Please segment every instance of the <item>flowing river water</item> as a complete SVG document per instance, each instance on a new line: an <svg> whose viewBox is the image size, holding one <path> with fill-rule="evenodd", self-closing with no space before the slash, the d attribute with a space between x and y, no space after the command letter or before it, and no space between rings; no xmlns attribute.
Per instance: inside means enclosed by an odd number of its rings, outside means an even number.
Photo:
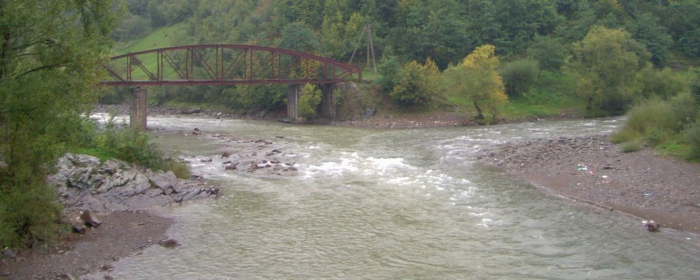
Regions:
<svg viewBox="0 0 700 280"><path fill-rule="evenodd" d="M526 123L484 127L468 127L407 130L383 130L320 126L296 126L266 122L166 117L150 117L149 127L190 131L195 127L206 133L218 133L240 138L273 140L283 152L279 157L296 163L298 171L290 175L264 175L224 170L219 155L227 150L225 141L181 135L162 135L155 139L161 146L181 151L183 156L210 157L214 159L210 164L193 160L193 173L203 175L221 188L225 195L217 201L191 204L163 209L166 214L177 217L178 221L167 234L180 241L182 246L171 249L153 245L141 254L116 261L111 275L116 279L700 279L700 252L696 246L696 235L668 230L655 234L643 231L638 220L551 195L500 170L475 164L474 154L481 148L507 142L531 139L611 133L620 125L620 120L612 119Z"/></svg>

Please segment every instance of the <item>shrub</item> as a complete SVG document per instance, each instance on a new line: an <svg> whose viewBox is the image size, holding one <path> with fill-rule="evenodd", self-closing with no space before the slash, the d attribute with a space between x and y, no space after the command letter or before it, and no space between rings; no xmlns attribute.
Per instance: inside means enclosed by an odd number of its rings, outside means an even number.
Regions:
<svg viewBox="0 0 700 280"><path fill-rule="evenodd" d="M528 92L537 80L540 69L537 61L530 59L521 59L503 65L499 71L506 89L506 94L510 97L522 96Z"/></svg>
<svg viewBox="0 0 700 280"><path fill-rule="evenodd" d="M683 135L684 140L690 146L687 156L688 159L696 160L700 160L700 123L696 122L687 127L684 131Z"/></svg>
<svg viewBox="0 0 700 280"><path fill-rule="evenodd" d="M437 94L438 87L439 71L436 64L428 58L424 66L414 60L403 67L396 80L395 85L389 96L398 104L402 106L427 105Z"/></svg>
<svg viewBox="0 0 700 280"><path fill-rule="evenodd" d="M680 93L687 92L690 90L690 84L686 79L678 75L668 68L658 71L654 69L651 65L648 65L638 73L638 78L640 86L641 95L647 98L652 98L656 97L661 99L668 100Z"/></svg>
<svg viewBox="0 0 700 280"><path fill-rule="evenodd" d="M641 150L641 146L639 142L637 141L628 141L630 142L626 142L620 146L620 151L624 153L628 153L635 152Z"/></svg>
<svg viewBox="0 0 700 280"><path fill-rule="evenodd" d="M316 86L311 84L306 84L302 89L301 95L298 102L298 111L301 116L308 119L313 119L316 115L316 110L318 106L322 100L322 91L316 88Z"/></svg>
<svg viewBox="0 0 700 280"><path fill-rule="evenodd" d="M378 71L380 75L379 80L378 78L377 83L384 93L390 93L393 89L395 85L397 77L401 70L401 66L395 56L389 56L383 58L379 66L378 67Z"/></svg>
<svg viewBox="0 0 700 280"><path fill-rule="evenodd" d="M656 99L650 100L632 108L628 113L628 120L623 130L631 130L636 132L640 135L645 135L655 130L666 131L678 131L679 128L674 109L668 102Z"/></svg>

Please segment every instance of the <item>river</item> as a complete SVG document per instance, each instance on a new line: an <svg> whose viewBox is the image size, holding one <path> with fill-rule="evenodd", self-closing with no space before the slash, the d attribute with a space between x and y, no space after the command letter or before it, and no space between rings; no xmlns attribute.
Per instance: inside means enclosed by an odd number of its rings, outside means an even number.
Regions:
<svg viewBox="0 0 700 280"><path fill-rule="evenodd" d="M167 233L183 245L172 250L153 245L138 255L116 261L111 275L116 279L700 279L700 251L688 241L698 236L669 230L654 234L642 230L641 221L549 194L500 170L474 164L474 153L480 148L507 142L547 137L578 136L613 132L620 124L620 120L612 119L526 123L484 127L464 127L409 130L383 130L320 126L297 126L266 122L168 117L149 117L149 127L190 131L195 127L207 133L218 133L240 138L273 140L283 152L279 157L296 163L298 171L290 175L277 176L224 170L219 155L227 149L226 142L212 138L196 138L180 135L162 135L155 139L162 146L181 151L183 156L210 157L214 159L210 164L193 160L193 173L203 175L221 188L225 196L212 203L195 203L161 210L179 221Z"/></svg>

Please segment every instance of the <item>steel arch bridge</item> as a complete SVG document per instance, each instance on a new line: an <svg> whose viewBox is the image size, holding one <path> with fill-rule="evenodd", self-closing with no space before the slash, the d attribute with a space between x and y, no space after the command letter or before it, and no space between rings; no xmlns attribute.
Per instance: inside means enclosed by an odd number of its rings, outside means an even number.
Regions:
<svg viewBox="0 0 700 280"><path fill-rule="evenodd" d="M130 86L134 87L160 85L218 85L285 84L291 85L306 84L333 84L356 78L361 80L362 72L361 68L312 54L285 49L251 45L223 44L211 44L209 45L194 45L171 47L141 51L112 57L110 62L104 66L109 74L109 79L101 83L106 86Z"/></svg>

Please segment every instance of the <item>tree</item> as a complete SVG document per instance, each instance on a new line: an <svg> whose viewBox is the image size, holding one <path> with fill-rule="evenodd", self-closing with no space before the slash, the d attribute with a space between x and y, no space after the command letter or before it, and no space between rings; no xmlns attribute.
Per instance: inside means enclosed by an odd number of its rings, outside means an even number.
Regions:
<svg viewBox="0 0 700 280"><path fill-rule="evenodd" d="M425 64L423 65L415 61L413 61L405 65L397 77L394 88L390 94L391 98L400 105L404 106L425 105L429 103L437 94L438 86L439 71L437 66L432 60L427 59Z"/></svg>
<svg viewBox="0 0 700 280"><path fill-rule="evenodd" d="M56 158L63 152L65 147L79 139L80 116L89 113L98 96L95 87L101 79L99 65L105 63L110 53L111 42L109 35L116 25L115 5L113 1L107 0L78 1L70 0L22 0L24 1L0 1L0 91L0 162L4 162L0 168L0 246L15 246L38 240L48 240L56 231L59 210L53 200L56 192L46 185L46 174Z"/></svg>
<svg viewBox="0 0 700 280"><path fill-rule="evenodd" d="M665 16L665 24L675 42L673 48L681 52L690 57L700 57L700 17L697 16L700 14L700 3L695 0L681 0L679 1L674 1L669 7Z"/></svg>
<svg viewBox="0 0 700 280"><path fill-rule="evenodd" d="M567 55L567 52L560 38L549 36L535 36L533 42L527 50L527 55L538 61L540 66L543 70L556 71L560 70L561 66L562 66Z"/></svg>
<svg viewBox="0 0 700 280"><path fill-rule="evenodd" d="M461 64L449 66L443 74L443 78L445 90L448 94L466 98L470 100L477 111L477 119L483 119L483 108L495 116L498 110L507 100L502 79L497 70L499 64L499 60L495 53L495 47L492 45L484 45L477 48L463 60Z"/></svg>
<svg viewBox="0 0 700 280"><path fill-rule="evenodd" d="M506 64L501 67L498 72L502 76L506 89L506 93L511 97L521 96L528 92L537 80L539 72L539 66L537 62L531 59L520 59Z"/></svg>
<svg viewBox="0 0 700 280"><path fill-rule="evenodd" d="M316 115L316 110L318 106L322 100L322 91L314 85L310 84L305 84L302 89L301 94L299 99L298 108L299 114L303 117L307 119L313 119Z"/></svg>
<svg viewBox="0 0 700 280"><path fill-rule="evenodd" d="M623 29L609 29L602 26L593 26L582 41L573 44L573 55L567 59L566 68L567 72L577 78L578 84L577 93L586 100L588 111L599 109L609 113L622 113L634 99L635 77L637 72L648 63L650 55L641 44L632 39L630 34Z"/></svg>
<svg viewBox="0 0 700 280"><path fill-rule="evenodd" d="M320 45L312 30L305 24L301 22L296 22L288 25L282 30L281 37L277 47L311 53L318 53L320 50Z"/></svg>

